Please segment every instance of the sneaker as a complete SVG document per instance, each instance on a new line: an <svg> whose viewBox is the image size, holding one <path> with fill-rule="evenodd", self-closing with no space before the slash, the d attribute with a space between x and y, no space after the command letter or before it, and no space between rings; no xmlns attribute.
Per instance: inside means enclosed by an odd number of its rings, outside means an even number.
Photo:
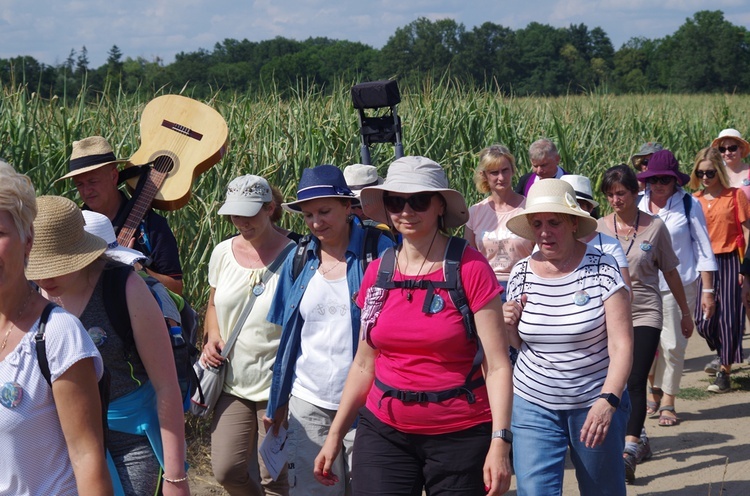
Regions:
<svg viewBox="0 0 750 496"><path fill-rule="evenodd" d="M636 451L635 458L637 464L641 464L642 462L652 458L653 455L648 437L642 435L638 442L638 446Z"/></svg>
<svg viewBox="0 0 750 496"><path fill-rule="evenodd" d="M719 357L715 357L712 361L706 364L704 368L704 372L710 375L715 375L719 372L720 368L720 361Z"/></svg>
<svg viewBox="0 0 750 496"><path fill-rule="evenodd" d="M625 480L627 484L632 484L635 480L635 473L637 462L636 457L632 454L625 452L623 454L625 469Z"/></svg>
<svg viewBox="0 0 750 496"><path fill-rule="evenodd" d="M719 371L716 376L714 383L708 386L707 390L710 392L719 393L725 393L731 390L730 379L730 375L722 371Z"/></svg>

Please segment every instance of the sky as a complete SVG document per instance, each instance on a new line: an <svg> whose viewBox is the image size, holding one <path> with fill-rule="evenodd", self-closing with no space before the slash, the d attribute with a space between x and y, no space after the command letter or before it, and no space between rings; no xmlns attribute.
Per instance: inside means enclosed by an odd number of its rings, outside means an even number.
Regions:
<svg viewBox="0 0 750 496"><path fill-rule="evenodd" d="M104 64L113 45L117 45L124 59L141 57L149 61L160 59L165 65L173 62L176 53L203 50L211 51L225 39L261 41L279 36L299 40L317 37L361 42L380 49L399 27L403 27L420 17L436 20L450 18L470 29L488 21L516 30L535 22L560 27L583 23L590 29L601 27L609 36L616 50L632 37L660 38L673 33L699 10L721 10L732 24L750 28L750 2L746 0L376 0L127 0L0 0L0 60L27 54L44 64L55 65L63 63L73 49L78 53L84 45L87 50L90 68L97 68Z"/></svg>

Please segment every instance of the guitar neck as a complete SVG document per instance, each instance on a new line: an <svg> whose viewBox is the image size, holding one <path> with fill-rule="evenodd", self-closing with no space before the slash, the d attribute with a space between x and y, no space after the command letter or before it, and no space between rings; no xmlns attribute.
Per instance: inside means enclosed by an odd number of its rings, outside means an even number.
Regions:
<svg viewBox="0 0 750 496"><path fill-rule="evenodd" d="M130 241L135 235L139 224L151 206L152 202L166 178L168 174L168 170L161 171L152 167L149 171L142 188L137 194L134 204L126 220L121 228L117 237L118 244L122 246L129 246Z"/></svg>

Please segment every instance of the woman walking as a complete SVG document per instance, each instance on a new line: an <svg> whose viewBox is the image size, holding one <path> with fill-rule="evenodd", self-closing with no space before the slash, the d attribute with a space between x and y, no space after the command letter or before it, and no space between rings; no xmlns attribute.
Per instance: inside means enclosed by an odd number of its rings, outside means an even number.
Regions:
<svg viewBox="0 0 750 496"><path fill-rule="evenodd" d="M333 461L339 456L341 441L359 413L355 444L352 489L359 496L394 494L420 496L424 488L429 495L500 495L508 490L511 475L509 453L513 437L510 431L511 372L498 285L486 258L468 246L452 259L453 247L466 247L465 241L450 237L445 230L460 227L468 218L465 201L460 193L450 188L441 165L425 157L407 156L392 162L383 185L363 188L361 197L365 213L374 220L396 227L404 243L369 266L356 302L363 310L362 341L348 376L340 406L322 449L315 460L315 477L326 487L342 486ZM466 327L454 290L448 282L461 278L463 299L474 315L475 328Z"/></svg>
<svg viewBox="0 0 750 496"><path fill-rule="evenodd" d="M715 382L707 387L709 391L717 393L728 392L731 388L730 377L732 365L743 361L742 340L745 322L745 310L742 304L740 265L745 251L743 229L750 227L750 203L740 190L729 186L729 179L720 154L715 148L704 148L696 156L689 185L694 188L702 187L694 195L699 201L704 213L709 236L718 267L712 286L699 285L700 291L713 292L716 303L716 310L714 314L698 315L697 322L698 333L706 340L709 348L717 353L716 363L709 363L705 369L708 373L716 372Z"/></svg>
<svg viewBox="0 0 750 496"><path fill-rule="evenodd" d="M258 448L267 434L263 423L269 395L273 367L281 334L280 326L268 322L266 318L278 281L278 273L263 281L271 264L280 257L284 257L294 243L274 226L273 219L276 206L271 187L264 178L253 175L244 175L232 180L227 187L226 200L217 214L228 217L240 233L220 243L212 251L208 273L210 290L204 328L207 339L201 360L215 368L223 362L227 368L223 390L215 406L211 424L211 460L214 476L229 494L240 496L265 495L284 496L288 494L287 470L283 470L274 482L258 452ZM252 308L242 324L237 339L225 359L221 353L243 312L253 298Z"/></svg>
<svg viewBox="0 0 750 496"><path fill-rule="evenodd" d="M647 379L659 342L663 321L661 293L659 287L659 272L663 275L669 289L673 294L681 315L679 326L680 331L685 338L689 338L694 328L692 316L677 268L679 261L673 250L670 235L662 220L638 209L637 205L638 181L632 169L622 164L606 170L602 181L601 188L614 212L599 220L599 230L618 239L626 255L632 282L633 356L632 366L627 384L632 403L632 411L627 426L624 452L626 481L631 484L635 479L636 460L640 437L646 416Z"/></svg>

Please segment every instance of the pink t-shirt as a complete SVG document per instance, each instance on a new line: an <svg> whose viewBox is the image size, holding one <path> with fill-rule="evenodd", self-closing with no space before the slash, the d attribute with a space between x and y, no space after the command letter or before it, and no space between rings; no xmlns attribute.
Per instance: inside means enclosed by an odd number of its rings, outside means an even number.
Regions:
<svg viewBox="0 0 750 496"><path fill-rule="evenodd" d="M380 352L375 361L375 374L380 381L396 389L415 391L442 391L463 385L476 353L476 343L468 339L460 314L453 304L446 289L436 289L435 294L440 296L445 303L444 309L434 314L424 314L422 308L427 293L427 289L415 289L411 303L406 298L407 290L398 288L390 290L376 323L369 333L370 342ZM485 385L475 389L476 403L468 404L465 394L439 403L406 403L390 397L382 398L382 392L374 383L368 395L366 406L378 419L402 432L433 435L459 431L491 420L491 414ZM502 291L486 259L475 249L467 247L461 262L461 277L470 308L475 312L482 308ZM357 300L358 306L363 307L367 291L375 282L380 262L379 258L368 266ZM444 281L441 267L425 276L425 280ZM394 280L403 280L401 273L396 270Z"/></svg>

